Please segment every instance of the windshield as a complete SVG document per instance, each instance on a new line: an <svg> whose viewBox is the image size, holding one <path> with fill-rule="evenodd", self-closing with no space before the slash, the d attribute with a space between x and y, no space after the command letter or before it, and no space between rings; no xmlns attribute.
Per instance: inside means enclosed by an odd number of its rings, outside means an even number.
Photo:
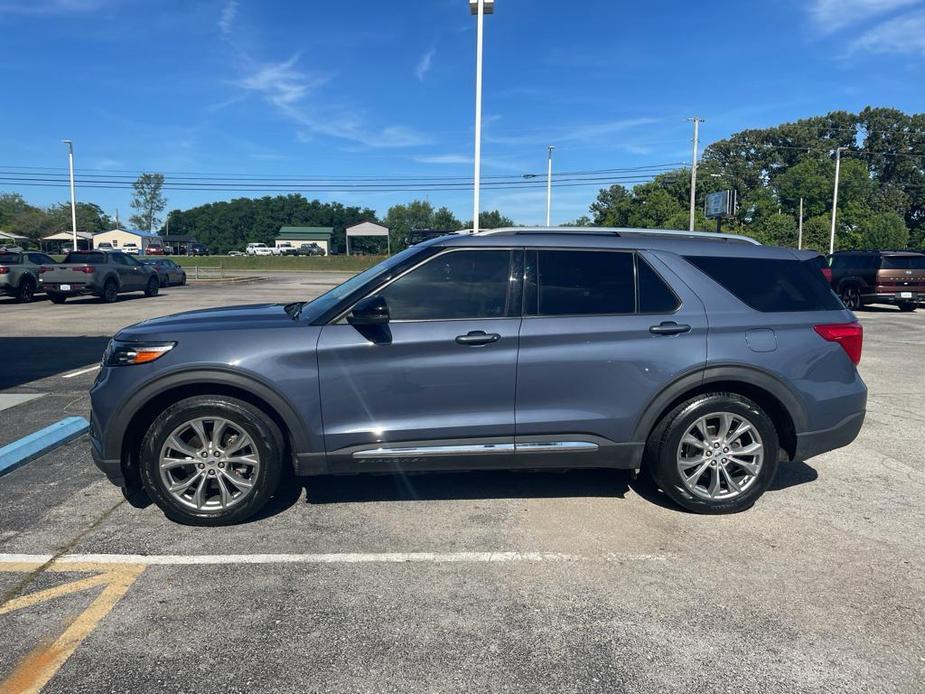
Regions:
<svg viewBox="0 0 925 694"><path fill-rule="evenodd" d="M327 311L375 277L385 273L404 262L414 255L421 252L421 247L409 247L366 270L356 275L310 302L313 314L318 315Z"/></svg>
<svg viewBox="0 0 925 694"><path fill-rule="evenodd" d="M882 259L881 268L890 270L895 269L916 269L918 270L925 269L925 255L912 255L908 256L884 256Z"/></svg>
<svg viewBox="0 0 925 694"><path fill-rule="evenodd" d="M21 262L20 255L17 253L0 253L0 263L11 264L16 264Z"/></svg>

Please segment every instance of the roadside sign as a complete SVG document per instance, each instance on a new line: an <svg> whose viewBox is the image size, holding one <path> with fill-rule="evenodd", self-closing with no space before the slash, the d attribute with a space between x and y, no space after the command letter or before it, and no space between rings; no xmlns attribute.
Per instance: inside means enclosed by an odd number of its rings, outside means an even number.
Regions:
<svg viewBox="0 0 925 694"><path fill-rule="evenodd" d="M734 195L732 190L727 190L708 194L705 199L704 210L704 215L708 218L717 218L730 217L734 215Z"/></svg>

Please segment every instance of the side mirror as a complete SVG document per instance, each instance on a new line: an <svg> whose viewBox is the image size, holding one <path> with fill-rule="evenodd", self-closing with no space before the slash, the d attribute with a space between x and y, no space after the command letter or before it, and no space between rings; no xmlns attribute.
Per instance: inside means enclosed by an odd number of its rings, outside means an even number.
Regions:
<svg viewBox="0 0 925 694"><path fill-rule="evenodd" d="M348 322L353 325L384 325L388 324L390 317L389 309L386 301L382 296L376 295L362 300L356 304L347 317Z"/></svg>

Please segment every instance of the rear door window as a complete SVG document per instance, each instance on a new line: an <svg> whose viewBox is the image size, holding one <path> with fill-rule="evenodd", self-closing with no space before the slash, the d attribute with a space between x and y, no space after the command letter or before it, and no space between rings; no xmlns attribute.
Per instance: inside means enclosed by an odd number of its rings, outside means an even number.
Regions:
<svg viewBox="0 0 925 694"><path fill-rule="evenodd" d="M0 263L5 264L18 264L22 261L20 259L20 254L16 253L0 253Z"/></svg>
<svg viewBox="0 0 925 694"><path fill-rule="evenodd" d="M637 273L639 300L639 313L646 314L673 313L680 305L680 301L674 293L666 283L641 256L637 256Z"/></svg>
<svg viewBox="0 0 925 694"><path fill-rule="evenodd" d="M694 256L687 256L687 260L751 308L763 312L782 312L840 310L844 307L832 291L822 274L807 264L798 260L757 258Z"/></svg>
<svg viewBox="0 0 925 694"><path fill-rule="evenodd" d="M536 266L535 305L531 305L533 291L528 292L528 302L527 313L543 316L564 316L630 314L635 313L636 303L634 256L633 252L541 250L536 253Z"/></svg>

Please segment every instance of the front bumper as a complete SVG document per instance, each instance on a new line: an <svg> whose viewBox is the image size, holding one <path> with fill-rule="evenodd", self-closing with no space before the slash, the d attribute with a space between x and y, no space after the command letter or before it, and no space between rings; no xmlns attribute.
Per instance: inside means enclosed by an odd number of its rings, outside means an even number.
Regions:
<svg viewBox="0 0 925 694"><path fill-rule="evenodd" d="M865 419L865 410L849 415L833 427L827 429L797 434L797 443L794 460L803 461L814 456L846 446L853 442L858 435Z"/></svg>
<svg viewBox="0 0 925 694"><path fill-rule="evenodd" d="M126 482L122 466L122 461L119 459L108 459L104 458L102 450L102 444L99 440L98 435L94 430L93 422L91 417L90 439L91 447L91 452L94 463L106 476L112 484L125 488Z"/></svg>

